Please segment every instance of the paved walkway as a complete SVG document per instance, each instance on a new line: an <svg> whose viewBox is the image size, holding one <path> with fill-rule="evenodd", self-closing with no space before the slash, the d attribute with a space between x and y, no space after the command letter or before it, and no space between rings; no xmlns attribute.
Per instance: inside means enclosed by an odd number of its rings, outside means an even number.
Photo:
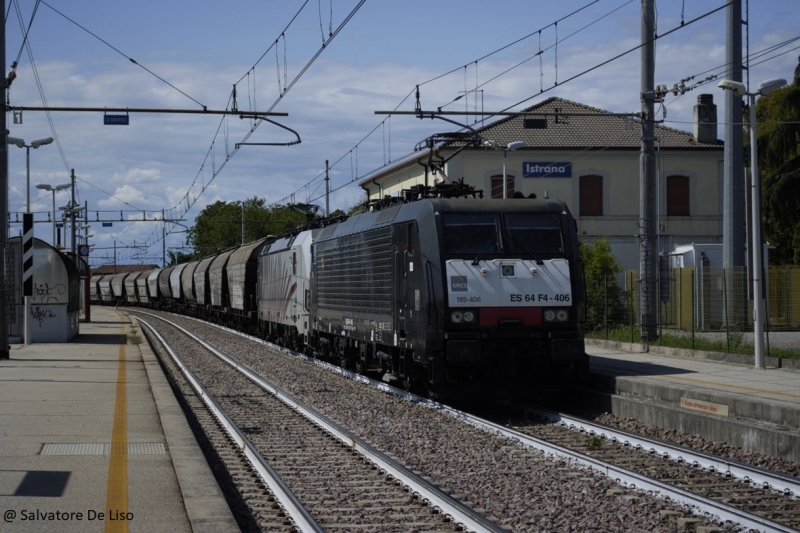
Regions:
<svg viewBox="0 0 800 533"><path fill-rule="evenodd" d="M590 369L595 386L615 392L613 412L622 416L629 416L646 423L696 434L718 441L722 441L751 450L800 461L800 374L797 370L772 366L765 369L754 369L750 356L748 364L709 360L714 354L675 349L673 355L625 351L625 345L607 345L587 343L587 351L590 355Z"/></svg>
<svg viewBox="0 0 800 533"><path fill-rule="evenodd" d="M230 512L163 373L148 345L129 343L127 336L135 333L127 316L111 308L93 307L91 323L80 323L80 334L67 344L11 345L10 360L0 361L0 509L4 514L0 532L157 531L185 532L238 530Z"/></svg>

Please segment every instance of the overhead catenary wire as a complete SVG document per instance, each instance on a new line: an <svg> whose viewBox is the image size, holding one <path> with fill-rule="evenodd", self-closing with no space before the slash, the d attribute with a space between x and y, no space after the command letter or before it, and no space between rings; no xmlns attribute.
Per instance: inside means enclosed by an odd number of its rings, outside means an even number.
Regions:
<svg viewBox="0 0 800 533"><path fill-rule="evenodd" d="M540 51L533 57L540 56L545 51L550 49L553 45L541 51L541 31L570 18L599 2L599 0L594 0L535 31L514 40L466 64L451 69L420 83L419 86L427 85L463 69L466 77L466 68L474 62L476 70L476 99L478 87L484 87L486 82L477 86L477 70L479 62L503 51L534 36L538 36ZM382 127L385 121L391 119L391 114L379 123L348 151L330 165L331 170L349 154L373 134L377 129ZM620 6L562 39L562 41L567 39L599 22L633 1L628 0ZM309 186L324 176L324 171L316 176L293 192L276 201L273 205L284 202L293 195L304 190ZM412 89L393 110L398 110L414 93L416 89ZM348 184L357 181L354 177ZM465 93L460 97L466 96L466 82L465 85ZM457 97L450 104L461 98ZM494 76L493 80L500 76Z"/></svg>
<svg viewBox="0 0 800 533"><path fill-rule="evenodd" d="M234 147L217 166L215 149L216 140L223 128L223 121L221 120L217 127L210 146L201 164L200 169L182 197L169 211L177 211L180 218L188 212L239 150L239 148ZM358 11L367 0L361 0L335 29L330 32L329 38L325 42L292 80L288 82L288 66L284 60L285 73L284 84L278 96L266 112L272 112L290 90L317 59L327 46L340 32ZM238 79L234 85L238 84L247 77L272 49L276 47L281 37L279 35L261 55L249 70ZM204 176L205 168L210 161L212 165L212 171L209 180L202 179L204 184L200 191L194 191L200 177ZM306 0L284 28L280 35L284 35L307 5L309 0ZM244 143L252 136L263 120L259 119L254 121L250 129L238 144ZM154 232L148 237L147 242L154 238L153 244L159 243L162 237ZM228 106L232 105L232 97L229 97ZM187 207L182 207L185 201Z"/></svg>
<svg viewBox="0 0 800 533"><path fill-rule="evenodd" d="M282 201L290 197L294 197L294 195L299 193L303 191L310 192L314 192L320 188L319 184L312 189L311 187L318 182L319 178L321 178L324 174L320 173L319 175L301 187L297 189L292 193L280 201ZM336 162L340 162L345 157L352 154L353 151L368 137L379 127L384 128L386 119L382 120L377 126L352 148L347 152L338 160L331 166L332 170ZM331 192L334 192L339 190L345 186L348 185L360 177L351 173L351 180L347 183L341 186L333 188ZM684 14L682 10L681 17L681 27L682 27L688 24L684 19ZM703 16L688 22L690 24L714 12L710 12ZM676 30L674 29L662 35L658 37L664 37ZM597 66L601 66L617 58L612 58L612 59ZM625 53L629 53L639 48L639 46L630 50ZM559 85L563 85L565 83L570 80L566 80L559 83ZM725 4L717 10L725 8L729 4ZM457 68L450 72L458 71L461 67ZM440 78L441 76L436 77L431 80ZM408 96L402 100L404 101L407 100ZM523 102L529 100L530 98L523 101ZM541 56L539 56L540 60L541 62ZM563 41L565 38L560 40ZM593 68L589 70L594 70ZM519 105L518 103L514 105ZM369 174L368 172L365 176ZM543 75L542 80L543 82ZM583 74L586 72L582 73ZM546 91L541 91L544 92ZM410 92L409 95L410 97ZM510 106L513 107L515 106ZM511 108L506 108L509 109Z"/></svg>
<svg viewBox="0 0 800 533"><path fill-rule="evenodd" d="M278 96L272 104L267 108L267 112L271 112L282 100L322 53L331 40L335 38L358 11L367 0L360 0L358 4L354 7L339 25L331 33L329 38L306 63L294 78L288 82L288 75L284 80L284 85ZM220 164L219 169L215 167L212 175L208 182L209 185L239 149L235 148L230 155ZM260 118L245 135L239 144L245 143L253 134L263 121ZM259 59L254 66L258 64L263 58L277 43L277 38L270 47ZM197 179L196 177L184 197L188 196L195 184ZM183 198L172 208L177 209L183 201ZM213 140L212 147L206 155L206 161L209 157L209 153L213 151ZM243 80L247 74L244 74L237 82L237 84ZM293 22L299 14L299 10L293 18ZM309 3L306 1L301 8L301 10ZM185 214L190 209L186 209L182 214ZM219 133L219 127L214 139ZM284 34L286 30L281 33Z"/></svg>
<svg viewBox="0 0 800 533"><path fill-rule="evenodd" d="M40 2L62 17L104 44L108 47L124 57L130 62L139 67L175 90L200 106L205 108L206 106L162 77L155 73L102 38L98 35L69 17L43 0L37 0L37 4Z"/></svg>
<svg viewBox="0 0 800 533"><path fill-rule="evenodd" d="M15 70L23 49L27 51L28 57L31 65L31 69L41 100L46 107L47 101L43 86L40 79L30 44L27 38L27 30L25 29L21 11L18 0L14 0L13 4L15 9L20 27L25 34L21 48L14 69ZM56 146L68 173L71 168L68 163L62 146L51 114L47 111L46 117L55 141ZM32 25L34 15L32 15L28 28ZM11 3L8 8L11 9Z"/></svg>
<svg viewBox="0 0 800 533"><path fill-rule="evenodd" d="M207 182L204 178L200 194L207 188L214 179L219 172L223 169L229 159L236 153L236 148L228 154L226 154L226 159L217 167L216 156L213 151L214 149L215 143L212 142L211 148L208 150L211 154L210 160L211 158L212 168L213 172L212 173L211 179L207 180ZM512 46L517 42L524 39L524 37L503 47L489 54L483 56L474 62L476 70L476 84L477 82L477 73L478 61L485 58L490 56L510 46ZM177 204L173 209L177 209L182 204L184 199L188 199L196 182L197 176L194 181L187 191L187 192L182 201ZM281 96L276 102L279 101L283 94L285 94L289 88L288 80L288 76L284 75L284 83L282 89L280 90ZM596 0L591 2L585 6L564 17L558 20L563 20L576 13L595 3L600 0ZM372 134L377 127L385 128L385 121L391 118L387 116L387 118L380 122L365 138ZM201 165L201 171L197 174L205 177L205 164ZM258 125L257 122L251 129L251 130L246 137L247 138L250 136ZM194 202L190 201L185 202L187 206L186 210L190 209ZM402 105L402 103L406 101L411 94L410 92L398 106ZM355 151L357 156L357 150L358 144L351 151L351 152ZM262 56L259 60L260 61L263 57L263 56L270 51L268 49ZM335 34L331 31L329 36L333 37ZM207 153L206 160L207 162L209 158L209 153ZM356 8L351 14L350 17L358 9ZM476 95L476 111L477 109L477 93ZM214 137L219 134L220 127ZM356 179L358 175L356 170L355 175ZM284 68L286 68L286 62L284 62ZM532 34L539 34L537 31ZM195 200L198 196L200 195L195 195ZM298 191L303 189L302 186ZM332 10L332 2L331 4L331 12ZM342 25L338 28L341 29ZM342 156L341 159L346 156ZM275 42L278 43L277 39ZM256 66L258 63L256 61ZM312 184L314 181L312 179ZM305 3L302 5L305 6Z"/></svg>
<svg viewBox="0 0 800 533"><path fill-rule="evenodd" d="M563 81L560 85L572 81L614 61L647 45L656 40L661 39L671 34L722 10L729 6L732 2L727 3L703 14L689 21L684 24L674 28L659 36L651 39L650 41L642 43L623 52L611 58L572 76ZM536 95L530 96L501 110L504 111L517 107L544 93L556 88L555 85Z"/></svg>
<svg viewBox="0 0 800 533"><path fill-rule="evenodd" d="M14 71L19 63L24 49L25 49L28 42L28 36L38 9L41 0L37 0L34 5L34 7L27 27L21 27L23 38L16 59L12 65L12 71ZM21 20L21 15L18 0L14 0L14 4L19 17Z"/></svg>
<svg viewBox="0 0 800 533"><path fill-rule="evenodd" d="M208 183L207 184L204 178L207 177L206 174L207 169L204 167L202 167L204 171L201 175L203 179L202 185L199 181L198 184L198 188L192 191L191 192L191 197L192 197L196 198L195 193L199 190L205 190L206 186L210 184L210 182ZM224 135L228 135L229 133L229 121L223 123L222 128L223 128L221 134ZM217 153L216 156L216 160L211 160L212 167L215 166L215 163L219 163L222 155L221 153ZM386 121L382 121L378 124L382 129L384 137L385 139L386 132L385 134L385 130L387 126L385 122ZM226 156L230 153L230 149L227 145L227 140L226 138L225 147ZM313 187L319 182L313 181L312 182L312 195L314 191L315 192L316 192ZM215 146L219 150L223 145L218 142ZM474 92L475 96L477 96L478 84L476 83L475 91ZM481 68L481 73L486 72L487 72L487 70L484 65L484 68ZM269 75L265 78L262 74L261 79L262 77L262 85L264 79L269 78ZM185 198L181 208L185 207L186 203ZM476 63L476 81L477 79L477 61ZM215 169L215 171L219 171L223 168L221 167L217 169ZM253 79L255 76L255 72L253 69L252 75L253 73ZM562 49L562 60L563 58L563 47ZM386 156L384 153L384 160L386 160ZM565 28L563 26L562 28L562 33ZM339 175L341 176L344 174L340 172ZM387 117L388 120L392 117ZM255 93L255 86L254 88L254 95ZM391 157L390 156L389 161L391 161ZM541 56L539 56L541 62ZM470 90L473 87L469 87ZM364 149L363 145L361 149ZM295 42L293 39L293 43ZM189 198L189 196L186 197ZM466 85L465 88L466 90ZM356 178L358 177L357 175Z"/></svg>
<svg viewBox="0 0 800 533"><path fill-rule="evenodd" d="M708 84L722 77L726 77L728 72L729 65L727 63L684 78L670 90L679 92L671 102L663 104L666 107L673 104L681 99L688 92ZM751 68L772 60L791 52L800 49L800 46L793 47L775 54L769 57L763 58L768 54L792 43L800 40L800 36L796 36L757 52L745 61L748 66L748 73ZM704 74L710 74L703 79L691 85L685 85L685 82L695 79ZM754 61L754 59L762 59L759 61Z"/></svg>
<svg viewBox="0 0 800 533"><path fill-rule="evenodd" d="M27 51L33 75L42 103L45 108L49 107L44 89L38 71L31 47L30 43L26 37L23 48ZM68 174L71 173L72 166L68 162L55 125L51 112L47 109L45 113L56 146L66 170ZM110 198L117 200L135 209L140 209L126 201L121 199L77 175L75 180L86 184L104 193ZM13 1L21 29L25 32L23 19L18 0ZM80 201L80 189L76 187L76 201ZM9 11L11 8L11 4L9 4Z"/></svg>
<svg viewBox="0 0 800 533"><path fill-rule="evenodd" d="M541 31L551 26L557 27L557 21L539 30L539 48L536 54L516 63L480 84L476 86L476 91L523 65L535 58L539 56L540 68L540 94L544 92L544 82L543 59L544 53L555 48L556 58L556 81L553 87L559 86L557 75L557 47L559 43L567 40L584 31L620 10L635 0L628 0L622 4L566 36L560 39L556 36L555 42L551 45L542 49L541 46ZM459 98L438 107L442 109L446 107ZM434 80L430 80L419 85L422 86Z"/></svg>
<svg viewBox="0 0 800 533"><path fill-rule="evenodd" d="M560 86L607 64L628 54L637 50L647 43L643 43L626 51L576 75L569 78L545 90L541 90L540 94L551 90L557 86ZM654 38L653 40L663 38L684 27L699 21L727 7L730 3L729 1L721 6L686 22L684 16L684 11L682 10L680 26L672 29ZM423 83L429 83L438 79L448 74L451 74L461 69L463 67L459 67L449 71L446 73L435 77ZM539 95L534 95L506 108L502 111L506 111L522 104ZM341 186L331 189L331 193L339 190L360 178L357 176L353 176L349 182ZM305 185L299 188L296 192L306 189L309 186L322 176L322 173ZM372 134L375 130L383 124L383 121L370 132L365 138ZM615 11L631 2L627 2L613 11ZM583 29L597 22L596 20L590 24L586 25ZM355 145L357 146L362 143L364 139ZM610 15L613 12L606 14L603 18ZM375 171L372 171L364 175L366 176ZM335 165L335 162L330 168L332 169ZM563 39L569 38L572 34ZM408 99L407 95L404 101ZM484 82L481 86L485 86ZM398 105L395 110L400 107ZM495 76L495 79L500 76ZM285 198L281 200L282 202Z"/></svg>

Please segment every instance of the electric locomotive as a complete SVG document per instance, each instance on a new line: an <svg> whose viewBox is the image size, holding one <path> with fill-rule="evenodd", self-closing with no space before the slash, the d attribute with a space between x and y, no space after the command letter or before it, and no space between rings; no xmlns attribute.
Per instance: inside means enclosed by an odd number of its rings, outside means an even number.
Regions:
<svg viewBox="0 0 800 533"><path fill-rule="evenodd" d="M191 264L183 277L184 264L139 275L149 288L150 305L177 309L175 283L182 280L187 305L183 311L236 327L316 357L333 360L359 372L380 372L384 380L426 392L432 397L449 399L539 395L563 390L565 384L588 380L588 359L584 345L585 288L578 252L577 226L565 203L559 200L515 199L499 200L476 199L477 191L458 183L408 189L399 197L377 201L368 212L346 218L315 220L291 233L234 248ZM103 292L105 277L97 283Z"/></svg>
<svg viewBox="0 0 800 533"><path fill-rule="evenodd" d="M386 381L397 381L407 389L422 388L435 398L468 398L480 393L526 395L588 379L588 357L585 352L583 332L585 290L579 257L576 224L565 203L559 200L514 199L424 198L358 215L316 231L311 249L310 334L308 345L315 354L336 358L359 371L380 368Z"/></svg>

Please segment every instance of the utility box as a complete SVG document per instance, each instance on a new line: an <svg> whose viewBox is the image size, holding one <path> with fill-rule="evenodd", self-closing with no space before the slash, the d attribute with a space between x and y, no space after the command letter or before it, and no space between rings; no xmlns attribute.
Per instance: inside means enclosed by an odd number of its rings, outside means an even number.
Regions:
<svg viewBox="0 0 800 533"><path fill-rule="evenodd" d="M683 268L722 267L722 260L723 244L713 243L706 244L702 243L694 243L687 245L675 246L674 251L669 253L671 268ZM768 244L764 244L762 254L765 273L769 264L769 249L773 247Z"/></svg>

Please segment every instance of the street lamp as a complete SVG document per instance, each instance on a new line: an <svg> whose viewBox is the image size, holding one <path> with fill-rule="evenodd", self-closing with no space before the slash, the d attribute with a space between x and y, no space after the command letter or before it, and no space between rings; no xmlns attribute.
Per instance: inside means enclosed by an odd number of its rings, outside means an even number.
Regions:
<svg viewBox="0 0 800 533"><path fill-rule="evenodd" d="M56 245L56 220L55 215L56 211L55 204L55 192L66 189L72 185L69 182L64 184L53 185L47 184L36 184L35 187L41 190L52 191L52 204L53 208L52 210L53 214L52 227L52 243L54 248Z"/></svg>
<svg viewBox="0 0 800 533"><path fill-rule="evenodd" d="M490 140L483 140L483 146L493 149L503 149L503 199L507 199L507 175L506 171L507 155L507 151L514 151L525 146L525 143L521 141L516 141L509 143L504 147L500 147L497 142Z"/></svg>
<svg viewBox="0 0 800 533"><path fill-rule="evenodd" d="M520 148L525 146L525 143L521 141L516 141L508 144L503 150L503 199L507 199L507 177L506 168L507 156L507 152L511 151L515 151Z"/></svg>
<svg viewBox="0 0 800 533"><path fill-rule="evenodd" d="M16 145L17 147L26 149L26 168L27 172L26 191L26 213L30 213L30 148L35 148L52 143L54 139L50 137L33 140L30 145L26 145L24 140L19 138L8 136L8 144Z"/></svg>
<svg viewBox="0 0 800 533"><path fill-rule="evenodd" d="M758 165L756 119L756 96L769 94L776 89L786 85L786 80L781 78L774 78L760 82L757 92L747 92L746 86L741 82L730 80L723 80L717 85L724 90L731 90L738 96L749 96L749 125L751 162L751 177L752 249L751 253L753 268L752 278L753 286L754 352L755 368L760 369L765 368L764 344L764 326L765 316L762 285L763 274L761 232L761 186Z"/></svg>
<svg viewBox="0 0 800 533"><path fill-rule="evenodd" d="M40 146L52 143L54 139L50 137L33 140L30 145L26 145L24 140L19 138L8 136L7 139L8 144L13 144L20 148L26 148L26 214L30 213L30 147L35 149ZM24 311L25 315L24 326L24 341L25 345L31 344L31 332L30 328L31 320L29 319L30 311L30 296L24 296Z"/></svg>

